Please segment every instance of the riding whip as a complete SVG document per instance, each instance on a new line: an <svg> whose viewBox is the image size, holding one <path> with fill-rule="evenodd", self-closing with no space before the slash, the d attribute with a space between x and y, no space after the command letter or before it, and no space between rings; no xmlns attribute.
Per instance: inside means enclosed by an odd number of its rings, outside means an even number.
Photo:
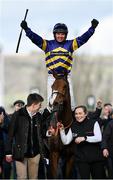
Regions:
<svg viewBox="0 0 113 180"><path fill-rule="evenodd" d="M17 53L18 53L18 49L19 49L20 42L22 35L23 28L22 28L20 33L17 45L16 52ZM25 21L27 16L28 10L27 8L26 10L24 20Z"/></svg>

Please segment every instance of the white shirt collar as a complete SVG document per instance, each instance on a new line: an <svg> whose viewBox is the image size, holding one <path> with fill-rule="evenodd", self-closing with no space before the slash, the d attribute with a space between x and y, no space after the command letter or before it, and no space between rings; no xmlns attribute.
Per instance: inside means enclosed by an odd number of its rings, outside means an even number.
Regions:
<svg viewBox="0 0 113 180"><path fill-rule="evenodd" d="M27 109L26 109L30 117L32 118L36 113L33 113L31 112Z"/></svg>

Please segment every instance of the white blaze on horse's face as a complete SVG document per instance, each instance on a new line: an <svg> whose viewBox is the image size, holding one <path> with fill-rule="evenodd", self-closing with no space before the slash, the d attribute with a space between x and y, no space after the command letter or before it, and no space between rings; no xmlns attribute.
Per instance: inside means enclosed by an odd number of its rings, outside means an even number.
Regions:
<svg viewBox="0 0 113 180"><path fill-rule="evenodd" d="M57 96L58 91L54 90L53 91L53 92L49 100L50 107L51 106L53 106L53 104Z"/></svg>

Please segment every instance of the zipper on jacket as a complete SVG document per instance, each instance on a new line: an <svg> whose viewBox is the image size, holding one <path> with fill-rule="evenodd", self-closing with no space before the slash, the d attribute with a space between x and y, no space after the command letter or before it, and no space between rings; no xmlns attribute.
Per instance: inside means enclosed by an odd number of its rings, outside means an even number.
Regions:
<svg viewBox="0 0 113 180"><path fill-rule="evenodd" d="M33 122L32 117L30 122L31 130L31 154L33 155L34 154L33 149Z"/></svg>

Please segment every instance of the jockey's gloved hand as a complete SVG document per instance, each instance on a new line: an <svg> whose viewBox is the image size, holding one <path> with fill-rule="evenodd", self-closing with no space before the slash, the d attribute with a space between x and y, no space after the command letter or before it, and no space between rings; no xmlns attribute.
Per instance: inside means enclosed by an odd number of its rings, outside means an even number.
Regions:
<svg viewBox="0 0 113 180"><path fill-rule="evenodd" d="M27 22L23 20L20 25L24 30L27 30L28 29Z"/></svg>
<svg viewBox="0 0 113 180"><path fill-rule="evenodd" d="M99 22L98 20L94 19L91 21L91 24L94 29L98 26Z"/></svg>

